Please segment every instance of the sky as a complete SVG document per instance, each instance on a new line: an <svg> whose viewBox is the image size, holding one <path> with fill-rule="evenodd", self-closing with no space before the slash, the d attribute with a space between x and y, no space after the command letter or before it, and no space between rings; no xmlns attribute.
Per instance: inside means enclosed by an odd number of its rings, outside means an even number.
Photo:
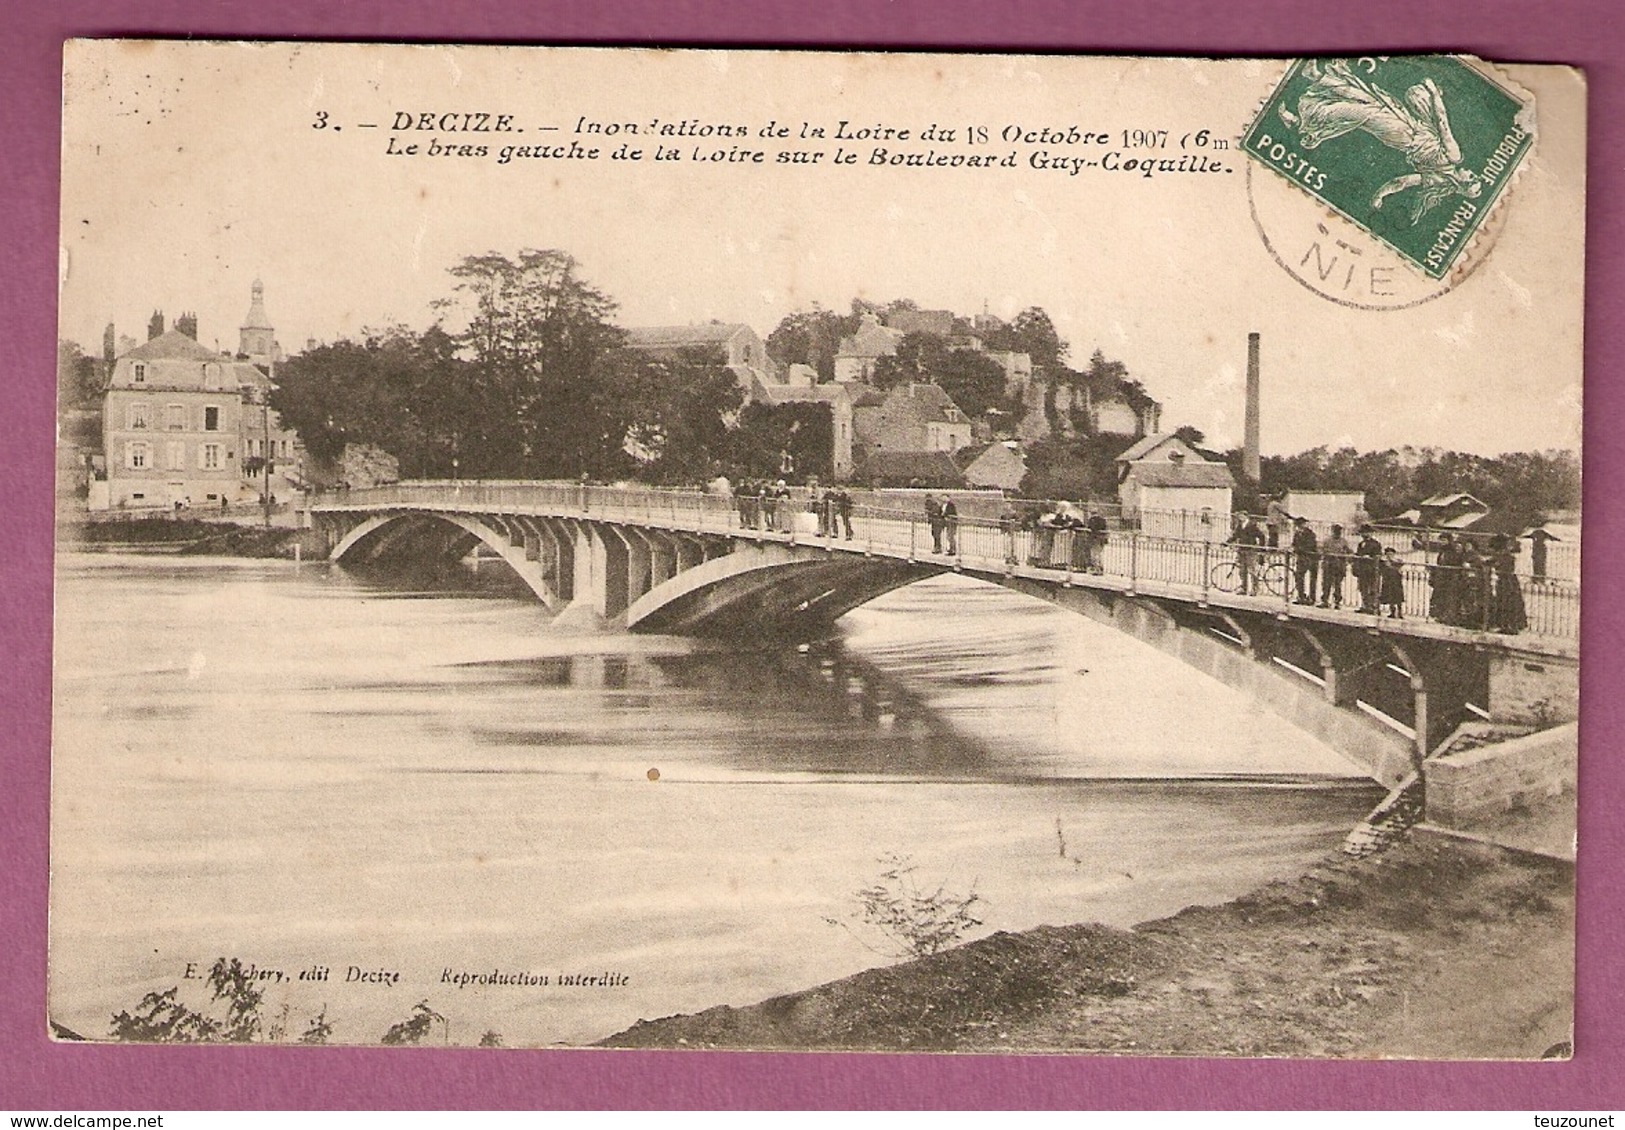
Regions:
<svg viewBox="0 0 1625 1130"><path fill-rule="evenodd" d="M1584 190L1584 86L1562 69L1511 67L1510 78L1535 96L1538 143L1464 278L1435 298L1402 310L1352 309L1310 289L1282 268L1322 217L1310 198L1234 151L1216 155L1232 172L1152 175L1032 167L1029 159L1120 151L1125 128L1238 138L1282 72L1282 62L574 49L100 42L69 44L64 107L61 334L97 353L105 324L140 340L152 310L197 312L202 343L233 350L256 276L285 351L398 322L425 329L452 283L446 270L467 255L532 247L565 249L618 304L621 325L741 321L765 337L785 314L817 304L844 311L854 296L1009 317L1031 305L1048 311L1080 368L1096 347L1124 363L1164 405L1164 425L1195 424L1216 447L1240 444L1247 332L1263 335L1263 452L1284 454L1315 446L1439 446L1485 453L1579 446ZM1019 155L1016 169L870 167L876 149ZM509 114L521 135L392 130L398 115ZM566 145L572 140L607 151L624 141L645 151L639 161L517 158L497 164L500 144ZM650 122L742 125L749 136L725 139L575 132L589 124ZM1110 147L1045 143L1035 130L1109 133ZM768 163L695 162L694 151L763 150ZM760 138L767 124L825 127L824 139ZM910 129L910 139L834 139L839 121L848 129ZM430 142L489 145L486 157L426 153ZM777 165L772 155L791 148L824 153L814 165ZM920 138L930 125L957 130L950 144ZM650 161L655 144L677 149L681 161ZM837 146L860 157L857 165L831 165ZM989 130L985 146L965 142L969 127ZM1007 127L1036 140L1003 141Z"/></svg>

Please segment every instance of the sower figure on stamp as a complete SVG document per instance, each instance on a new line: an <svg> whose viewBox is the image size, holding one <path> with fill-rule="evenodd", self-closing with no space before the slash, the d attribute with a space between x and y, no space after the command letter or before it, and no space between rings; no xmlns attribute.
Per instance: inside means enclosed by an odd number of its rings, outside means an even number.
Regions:
<svg viewBox="0 0 1625 1130"><path fill-rule="evenodd" d="M1347 60L1337 59L1322 63L1311 61L1304 70L1312 85L1300 96L1296 114L1281 106L1277 111L1283 122L1296 131L1303 149L1313 150L1325 142L1359 130L1402 155L1414 171L1380 185L1369 204L1378 211L1390 196L1413 189L1420 190L1410 203L1411 224L1453 194L1476 199L1485 187L1478 174L1462 165L1462 153L1452 131L1440 86L1430 77L1406 89L1402 100L1356 74Z"/></svg>

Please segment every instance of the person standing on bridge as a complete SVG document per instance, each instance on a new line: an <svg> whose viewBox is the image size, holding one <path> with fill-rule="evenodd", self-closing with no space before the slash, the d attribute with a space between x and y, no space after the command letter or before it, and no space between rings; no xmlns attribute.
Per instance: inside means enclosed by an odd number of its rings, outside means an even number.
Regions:
<svg viewBox="0 0 1625 1130"><path fill-rule="evenodd" d="M1265 545L1265 533L1256 515L1245 515L1243 522L1228 541L1237 546L1237 564L1240 580L1240 591L1242 595L1257 595L1258 585L1258 565L1261 547Z"/></svg>
<svg viewBox="0 0 1625 1130"><path fill-rule="evenodd" d="M1362 525L1360 529L1361 539L1356 547L1352 568L1361 598L1360 612L1375 615L1380 611L1380 563L1384 548L1375 537L1371 525Z"/></svg>
<svg viewBox="0 0 1625 1130"><path fill-rule="evenodd" d="M1318 559L1318 548L1316 535L1304 517L1295 518L1295 527L1291 546L1297 593L1297 603L1305 605L1315 605Z"/></svg>
<svg viewBox="0 0 1625 1130"><path fill-rule="evenodd" d="M932 554L942 554L942 540L945 524L943 514L943 508L933 494L927 493L924 498L924 511L933 542Z"/></svg>
<svg viewBox="0 0 1625 1130"><path fill-rule="evenodd" d="M1090 573L1099 575L1104 573L1104 554L1109 541L1109 528L1107 520L1097 506L1091 505L1086 523L1089 557L1088 569Z"/></svg>
<svg viewBox="0 0 1625 1130"><path fill-rule="evenodd" d="M1333 523L1330 535L1320 546L1321 562L1321 591L1320 608L1341 608L1344 584L1352 548L1343 535L1343 526Z"/></svg>
<svg viewBox="0 0 1625 1130"><path fill-rule="evenodd" d="M1463 575L1463 553L1450 530L1440 534L1434 566L1429 571L1429 583L1431 590L1428 614L1432 620L1445 624L1454 623L1458 616Z"/></svg>
<svg viewBox="0 0 1625 1130"><path fill-rule="evenodd" d="M1515 572L1517 559L1516 542L1506 534L1497 534L1491 541L1490 567L1493 573L1493 593L1488 627L1502 634L1515 634L1526 629L1528 625L1526 609Z"/></svg>
<svg viewBox="0 0 1625 1130"><path fill-rule="evenodd" d="M1403 619L1404 591L1403 564L1394 548L1390 547L1385 550L1379 565L1380 589L1379 596L1383 614L1396 619Z"/></svg>
<svg viewBox="0 0 1625 1130"><path fill-rule="evenodd" d="M1265 509L1265 524L1268 534L1267 544L1271 548L1277 548L1281 545L1284 533L1293 519L1286 509L1284 503L1284 495L1269 497Z"/></svg>
<svg viewBox="0 0 1625 1130"><path fill-rule="evenodd" d="M951 497L945 497L942 506L942 518L946 551L948 556L958 556L958 540L959 518L956 504Z"/></svg>
<svg viewBox="0 0 1625 1130"><path fill-rule="evenodd" d="M845 487L838 487L835 493L834 500L835 511L844 527L844 540L853 540L853 531L852 518L853 500L851 495Z"/></svg>

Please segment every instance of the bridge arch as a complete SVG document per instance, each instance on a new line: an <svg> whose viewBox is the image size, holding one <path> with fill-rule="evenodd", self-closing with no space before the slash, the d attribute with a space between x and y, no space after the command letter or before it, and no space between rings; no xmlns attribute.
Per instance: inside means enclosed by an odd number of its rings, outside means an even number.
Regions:
<svg viewBox="0 0 1625 1130"><path fill-rule="evenodd" d="M469 513L415 511L372 515L358 523L340 538L329 555L330 560L341 563L363 556L371 560L406 542L416 546L438 542L438 552L445 556L460 558L476 543L488 549L504 562L546 607L555 611L562 609L565 603L549 582L539 561L530 556L523 531L510 532ZM427 536L431 530L441 536Z"/></svg>
<svg viewBox="0 0 1625 1130"><path fill-rule="evenodd" d="M655 585L628 606L625 626L637 631L718 635L769 634L804 639L827 633L840 615L886 592L943 571L943 567L914 564L850 554L836 554L774 542L735 541L732 551L694 565Z"/></svg>

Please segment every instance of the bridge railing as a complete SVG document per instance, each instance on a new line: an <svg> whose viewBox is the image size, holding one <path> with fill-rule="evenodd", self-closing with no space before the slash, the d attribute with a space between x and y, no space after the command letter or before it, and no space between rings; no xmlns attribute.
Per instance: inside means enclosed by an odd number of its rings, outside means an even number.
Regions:
<svg viewBox="0 0 1625 1130"><path fill-rule="evenodd" d="M1324 554L1302 559L1287 549L1239 547L1210 539L1158 536L1131 529L1036 525L1007 514L1004 518L962 517L933 525L921 510L854 504L845 511L817 507L806 489L793 489L788 497L765 499L661 488L625 488L564 482L406 482L327 496L327 505L376 507L409 506L501 513L536 513L604 519L673 529L852 548L916 561L936 561L991 572L1026 571L1060 580L1205 601L1217 595L1249 597L1267 604L1322 603L1483 631L1525 632L1573 641L1579 637L1579 581L1497 571L1489 560L1470 566L1438 566L1426 551L1407 547L1405 555L1386 562Z"/></svg>

